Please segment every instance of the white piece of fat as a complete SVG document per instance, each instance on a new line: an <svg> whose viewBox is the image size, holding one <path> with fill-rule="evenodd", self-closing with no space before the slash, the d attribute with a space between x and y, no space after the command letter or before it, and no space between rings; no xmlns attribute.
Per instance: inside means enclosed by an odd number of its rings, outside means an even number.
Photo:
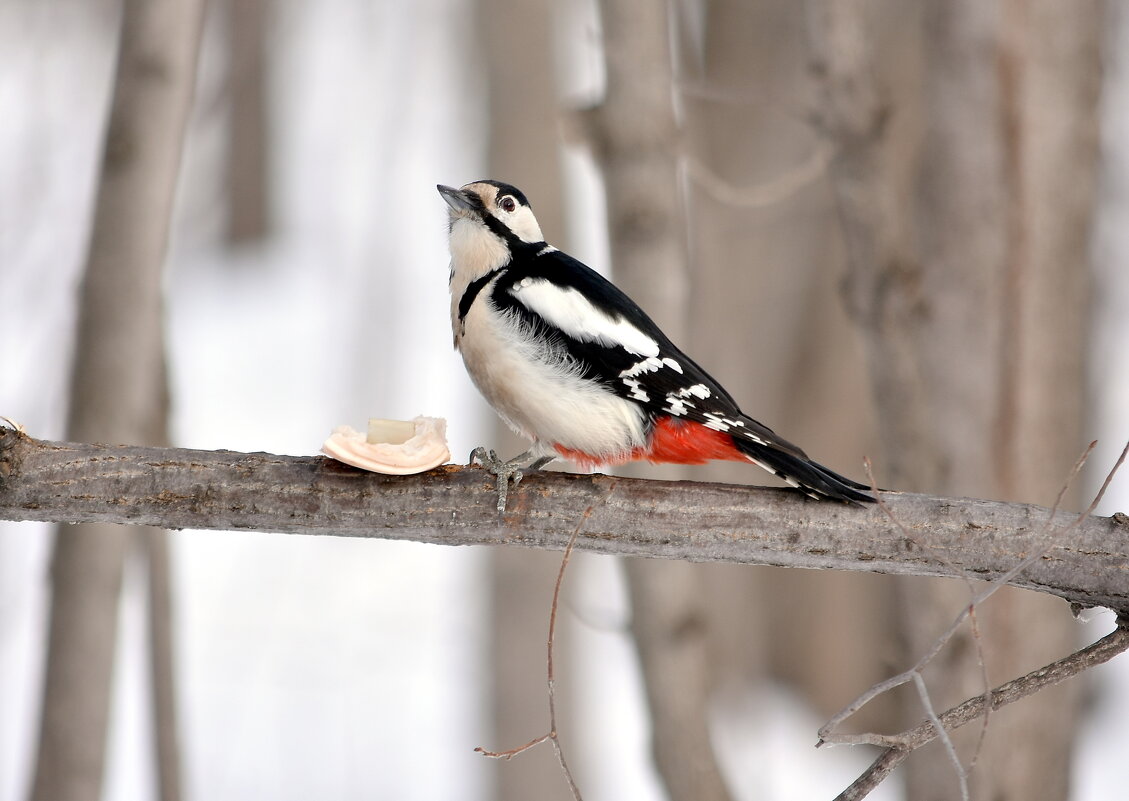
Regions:
<svg viewBox="0 0 1129 801"><path fill-rule="evenodd" d="M370 418L368 422L368 427L366 441L371 444L383 443L396 445L405 443L415 435L416 425L414 421L406 421Z"/></svg>
<svg viewBox="0 0 1129 801"><path fill-rule="evenodd" d="M449 461L450 455L445 435L446 419L420 416L411 421L399 421L370 419L367 435L347 425L338 426L322 446L322 453L344 463L369 471L393 475L415 474L432 469Z"/></svg>

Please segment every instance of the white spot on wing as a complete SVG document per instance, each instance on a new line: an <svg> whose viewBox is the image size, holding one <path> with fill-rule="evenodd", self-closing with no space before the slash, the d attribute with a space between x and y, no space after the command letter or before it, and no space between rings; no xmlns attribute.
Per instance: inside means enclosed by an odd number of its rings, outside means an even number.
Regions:
<svg viewBox="0 0 1129 801"><path fill-rule="evenodd" d="M631 367L621 372L620 376L623 378L634 377L642 374L654 372L658 370L662 367L662 361L655 357L649 357L642 360Z"/></svg>
<svg viewBox="0 0 1129 801"><path fill-rule="evenodd" d="M663 358L662 361L663 364L676 372L682 374L682 369L678 362L673 359L669 358Z"/></svg>
<svg viewBox="0 0 1129 801"><path fill-rule="evenodd" d="M703 414L706 419L705 427L722 432L728 432L729 426L723 419L716 415L708 412Z"/></svg>
<svg viewBox="0 0 1129 801"><path fill-rule="evenodd" d="M624 319L616 319L597 308L577 290L558 286L544 279L532 279L528 286L524 281L511 289L511 294L527 307L566 334L580 341L595 342L611 347L620 346L631 354L647 357L657 357L659 350L657 342Z"/></svg>
<svg viewBox="0 0 1129 801"><path fill-rule="evenodd" d="M688 411L688 406L687 402L673 395L667 395L668 407L664 410L675 416L684 416Z"/></svg>
<svg viewBox="0 0 1129 801"><path fill-rule="evenodd" d="M744 434L750 439L759 444L764 445L770 444L762 438L750 431L745 431ZM744 425L744 423L740 421L737 421L739 425Z"/></svg>
<svg viewBox="0 0 1129 801"><path fill-rule="evenodd" d="M641 382L635 379L629 378L623 378L623 382L631 391L629 397L647 403L650 399L649 395L642 388Z"/></svg>

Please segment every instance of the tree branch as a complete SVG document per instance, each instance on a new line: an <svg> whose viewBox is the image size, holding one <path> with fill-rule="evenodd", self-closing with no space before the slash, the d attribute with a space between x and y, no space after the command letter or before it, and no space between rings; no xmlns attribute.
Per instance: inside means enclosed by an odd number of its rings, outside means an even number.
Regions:
<svg viewBox="0 0 1129 801"><path fill-rule="evenodd" d="M810 501L789 490L707 483L650 481L548 472L532 474L514 490L504 518L494 511L493 478L479 469L449 465L418 476L385 476L356 470L323 457L47 442L4 427L0 432L0 519L63 522L113 522L176 528L262 531L411 540L451 545L500 544L563 550L584 508L594 508L575 547L592 552L664 558L913 575L956 576L959 572L988 581L1005 573L1044 541L1040 530L1051 511L1040 506L885 492L885 502L915 538L909 541L881 510ZM1056 595L1078 604L1129 611L1129 516L1088 517L1039 561L1011 580L1012 585ZM1066 528L1075 515L1060 512L1055 525Z"/></svg>
<svg viewBox="0 0 1129 801"><path fill-rule="evenodd" d="M987 694L975 696L941 714L936 720L926 720L915 727L900 734L882 737L870 736L864 742L887 746L873 764L853 783L837 797L834 801L857 801L867 795L915 750L927 744L939 736L939 731L952 731L985 715L988 709L994 711L1105 662L1129 649L1129 628L1123 618L1118 619L1118 628L1098 641L1066 657L999 686Z"/></svg>

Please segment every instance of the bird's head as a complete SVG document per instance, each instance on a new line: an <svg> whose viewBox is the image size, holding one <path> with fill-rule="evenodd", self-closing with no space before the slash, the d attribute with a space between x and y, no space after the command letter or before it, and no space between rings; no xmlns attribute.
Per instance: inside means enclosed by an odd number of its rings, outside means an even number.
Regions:
<svg viewBox="0 0 1129 801"><path fill-rule="evenodd" d="M450 230L452 241L458 236L471 238L478 237L491 237L497 239L509 249L519 242L536 244L545 240L525 194L514 186L494 180L483 180L467 184L460 189L442 185L436 186L449 207Z"/></svg>

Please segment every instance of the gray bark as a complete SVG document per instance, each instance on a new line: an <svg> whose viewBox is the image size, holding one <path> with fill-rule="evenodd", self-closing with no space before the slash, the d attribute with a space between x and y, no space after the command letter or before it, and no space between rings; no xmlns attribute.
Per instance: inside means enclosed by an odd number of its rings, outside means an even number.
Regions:
<svg viewBox="0 0 1129 801"><path fill-rule="evenodd" d="M224 0L227 22L227 61L230 114L225 176L228 206L226 235L229 242L235 244L259 241L267 235L270 225L270 151L266 38L269 15L266 0Z"/></svg>
<svg viewBox="0 0 1129 801"><path fill-rule="evenodd" d="M0 437L0 519L63 522L126 523L176 529L250 530L409 540L451 545L501 544L562 550L589 506L575 547L592 552L676 559L927 576L953 576L955 570L984 581L1001 575L1048 541L1055 547L1010 583L1085 605L1129 609L1129 516L1087 517L1067 531L1075 515L1059 511L1051 531L1045 529L1050 510L1034 505L900 493L885 495L890 511L914 535L912 541L876 507L859 508L809 500L792 490L689 482L669 482L547 472L529 475L512 493L506 516L497 516L493 477L481 469L450 465L416 476L398 477L366 473L325 458L178 449L43 442L4 428Z"/></svg>
<svg viewBox="0 0 1129 801"><path fill-rule="evenodd" d="M202 12L200 0L126 1L123 7L119 55L88 258L82 285L68 431L75 439L91 440L163 442L166 396L161 327L160 270L164 258L182 140L192 96ZM122 568L128 533L99 521L59 530L52 561L53 590L40 739L32 796L35 801L94 801L101 793ZM159 766L167 774L175 765Z"/></svg>
<svg viewBox="0 0 1129 801"><path fill-rule="evenodd" d="M144 539L142 543L148 582L148 616L150 671L152 694L154 739L153 744L153 756L157 771L157 796L160 801L179 801L182 797L180 756L176 694L176 676L173 628L172 588L169 541L170 533L160 529L143 529Z"/></svg>

